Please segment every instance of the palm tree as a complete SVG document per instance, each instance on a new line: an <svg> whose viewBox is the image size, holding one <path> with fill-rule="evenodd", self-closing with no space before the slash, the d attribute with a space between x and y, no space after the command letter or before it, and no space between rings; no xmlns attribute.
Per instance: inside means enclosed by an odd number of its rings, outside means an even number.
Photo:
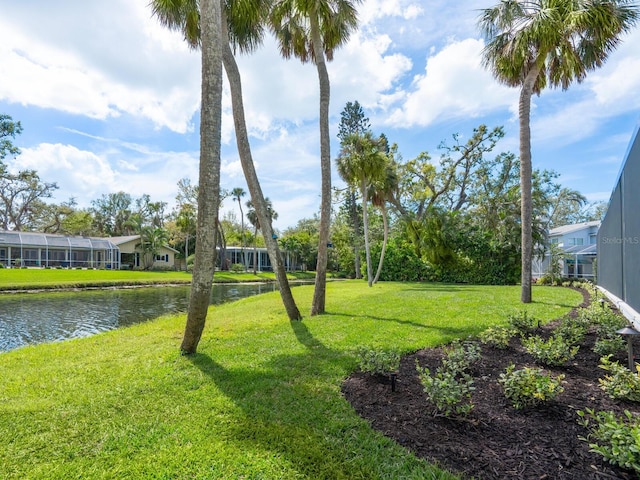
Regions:
<svg viewBox="0 0 640 480"><path fill-rule="evenodd" d="M315 63L319 78L320 100L320 110L319 114L320 132L321 194L320 222L316 279L311 311L311 316L325 312L326 282L331 205L331 168L329 122L330 83L325 60L332 60L334 50L346 42L352 32L357 26L357 15L354 6L359 0L275 0L271 11L270 20L271 27L279 43L281 53L284 58L297 57L304 63L311 61Z"/></svg>
<svg viewBox="0 0 640 480"><path fill-rule="evenodd" d="M142 252L144 270L148 270L152 268L155 261L155 257L163 246L166 245L168 238L168 233L166 229L159 227L149 226L145 226L140 229L140 242L135 246L140 248Z"/></svg>
<svg viewBox="0 0 640 480"><path fill-rule="evenodd" d="M385 166L385 170L380 179L371 184L369 190L369 195L372 204L381 210L383 222L383 242L377 270L373 280L373 284L378 282L384 262L384 258L388 241L389 232L387 208L386 207L387 202L398 188L398 178L397 173L392 163L388 161Z"/></svg>
<svg viewBox="0 0 640 480"><path fill-rule="evenodd" d="M520 88L519 108L520 150L522 273L521 302L531 303L531 280L533 247L532 234L533 209L532 202L532 173L530 123L531 98L534 93L539 95L546 86L560 87L565 91L573 81L582 82L589 71L601 66L620 41L622 34L631 29L638 17L638 6L627 0L503 0L494 7L482 10L479 25L487 40L483 53L483 63L499 81L507 85Z"/></svg>
<svg viewBox="0 0 640 480"><path fill-rule="evenodd" d="M243 52L250 52L261 43L264 32L264 20L270 9L271 0L240 0L230 1L220 0L223 17L222 22L222 58L230 87L235 131L240 160L251 197L255 205L256 213L262 225L262 232L270 259L274 269L281 297L289 318L294 321L302 318L290 289L282 256L275 236L273 232L268 212L252 158L245 118L242 98L241 79L231 45ZM197 0L151 0L154 11L163 24L171 28L181 30L190 46L196 48L201 44Z"/></svg>
<svg viewBox="0 0 640 480"><path fill-rule="evenodd" d="M257 212L252 201L246 201L247 210L247 218L254 227L254 250L253 265L254 275L257 274L258 257L257 252L257 232L262 229L260 220L257 214ZM271 200L267 197L265 201L266 206L269 213L269 225L273 219L274 220L278 218L278 214L273 209Z"/></svg>
<svg viewBox="0 0 640 480"><path fill-rule="evenodd" d="M374 139L371 131L367 131L362 134L349 134L345 139L339 156L336 161L339 174L348 184L359 187L362 198L364 235L368 285L372 287L373 277L369 238L368 213L368 208L367 204L370 186L374 183L379 181L386 172L388 159L384 151L384 146L379 139Z"/></svg>
<svg viewBox="0 0 640 480"><path fill-rule="evenodd" d="M245 245L244 230L244 216L242 208L241 198L245 196L246 192L240 187L235 187L231 192L231 194L235 199L238 203L240 211L241 227L241 255L243 262L245 272L247 270L246 259L244 249Z"/></svg>
<svg viewBox="0 0 640 480"><path fill-rule="evenodd" d="M195 8L190 12L197 17L195 21L189 22L189 26L198 28L198 36L201 40L202 72L200 135L200 152L198 200L195 258L186 326L180 350L185 354L195 354L204 328L210 299L215 263L215 235L220 198L220 163L222 80L222 14L219 0L191 0L186 2ZM170 0L157 0L152 3L153 11L163 24L168 24L168 17L162 13L174 7L182 8L181 3Z"/></svg>

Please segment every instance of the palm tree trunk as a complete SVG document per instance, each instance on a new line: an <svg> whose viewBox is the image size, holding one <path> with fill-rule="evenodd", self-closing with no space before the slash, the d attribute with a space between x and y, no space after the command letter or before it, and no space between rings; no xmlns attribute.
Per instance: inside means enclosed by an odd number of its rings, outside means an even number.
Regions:
<svg viewBox="0 0 640 480"><path fill-rule="evenodd" d="M310 21L313 46L319 80L320 98L320 110L319 114L320 132L321 195L321 200L319 234L318 251L315 286L311 309L311 316L325 313L326 293L326 283L331 206L331 168L329 122L330 85L320 33L317 15L311 15Z"/></svg>
<svg viewBox="0 0 640 480"><path fill-rule="evenodd" d="M199 184L195 263L193 272L186 326L180 350L185 354L195 354L204 328L209 306L215 261L215 235L219 202L220 176L222 73L221 44L221 14L220 5L217 0L200 0L202 47L202 75Z"/></svg>
<svg viewBox="0 0 640 480"><path fill-rule="evenodd" d="M369 235L368 215L367 206L367 192L366 179L363 177L361 180L361 189L363 209L363 226L365 242L365 252L366 258L367 276L368 286L371 287L373 282L372 266L370 250Z"/></svg>
<svg viewBox="0 0 640 480"><path fill-rule="evenodd" d="M376 274L373 281L374 285L378 282L381 272L383 265L388 239L388 221L386 209L384 202L381 207L383 218L383 242L380 257Z"/></svg>
<svg viewBox="0 0 640 480"><path fill-rule="evenodd" d="M531 148L530 113L531 99L535 80L539 73L539 69L533 65L524 81L519 101L520 147L520 156L521 168L520 172L521 202L521 257L522 261L521 284L521 303L532 303L532 258L533 248L532 229L533 217L532 194L532 171Z"/></svg>
<svg viewBox="0 0 640 480"><path fill-rule="evenodd" d="M358 279L362 278L361 271L359 250L358 246L359 230L358 216L355 191L352 187L349 187L350 205L351 215L352 219L353 231L353 238L354 260L355 278Z"/></svg>
<svg viewBox="0 0 640 480"><path fill-rule="evenodd" d="M247 269L245 251L244 221L244 218L240 198L238 196L238 200L241 217L241 254L242 262L244 266L244 270L246 273ZM228 61L227 58L227 53L228 45L226 42L223 46L223 63L225 67L225 71L228 72L229 68L227 66ZM236 134L237 142L238 143L241 141L237 139L239 138L237 133ZM227 73L228 80L231 74ZM231 89L232 98L233 96L233 89ZM237 132L238 128L236 126L236 132ZM234 61L235 64L235 58ZM232 101L233 104L233 98Z"/></svg>
<svg viewBox="0 0 640 480"><path fill-rule="evenodd" d="M254 275L257 275L257 265L258 261L257 254L257 226L254 230L254 246L253 267L253 271Z"/></svg>
<svg viewBox="0 0 640 480"><path fill-rule="evenodd" d="M223 45L223 60L230 86L233 113L237 144L240 158L245 177L267 249L274 271L282 300L290 320L301 320L302 317L293 297L287 277L282 255L272 229L271 218L267 210L264 198L252 158L247 132L243 106L240 74L234 57L229 45L226 41Z"/></svg>

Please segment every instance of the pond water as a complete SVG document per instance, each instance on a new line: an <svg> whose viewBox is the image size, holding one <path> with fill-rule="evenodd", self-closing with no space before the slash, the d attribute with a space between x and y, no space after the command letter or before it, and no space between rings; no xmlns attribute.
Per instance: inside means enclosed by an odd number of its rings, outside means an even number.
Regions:
<svg viewBox="0 0 640 480"><path fill-rule="evenodd" d="M83 337L109 330L149 320L164 315L187 311L190 286L174 287L162 286L145 288L96 290L87 291L9 294L0 295L0 352L6 351L30 344L59 341L71 338ZM215 284L212 289L211 304L219 304L262 293L271 292L277 289L275 282L262 284Z"/></svg>

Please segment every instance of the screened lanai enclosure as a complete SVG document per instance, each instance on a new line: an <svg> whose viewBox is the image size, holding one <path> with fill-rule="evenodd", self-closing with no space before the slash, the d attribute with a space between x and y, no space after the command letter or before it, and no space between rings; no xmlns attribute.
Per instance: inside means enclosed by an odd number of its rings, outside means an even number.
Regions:
<svg viewBox="0 0 640 480"><path fill-rule="evenodd" d="M108 239L73 236L68 236L30 232L0 231L0 263L5 267L38 267L93 268L120 269L120 249Z"/></svg>

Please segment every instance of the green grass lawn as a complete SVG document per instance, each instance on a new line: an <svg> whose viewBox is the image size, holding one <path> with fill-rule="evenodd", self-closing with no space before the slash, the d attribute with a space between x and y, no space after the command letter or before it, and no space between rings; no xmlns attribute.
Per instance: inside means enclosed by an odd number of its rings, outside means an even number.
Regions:
<svg viewBox="0 0 640 480"><path fill-rule="evenodd" d="M31 289L43 289L112 286L123 285L162 284L191 283L191 273L172 271L161 272L157 271L96 270L27 268L29 269L0 269L0 290ZM275 280L275 275L270 272L263 272L256 275L252 273L215 272L214 282L220 283L227 282L242 282L271 281ZM297 272L288 275L290 279L314 279L314 272Z"/></svg>
<svg viewBox="0 0 640 480"><path fill-rule="evenodd" d="M382 283L369 288L361 280L328 283L327 314L289 323L277 292L266 294L211 308L198 355L182 357L178 350L185 321L184 315L169 317L83 339L23 348L0 354L0 478L7 479L49 478L54 479L406 479L455 478L424 462L375 431L353 411L340 394L341 381L356 368L355 348L359 345L401 349L404 353L475 334L491 325L506 323L507 315L521 311L519 287L462 286L412 283ZM526 307L528 313L546 321L559 317L583 300L577 291L555 287L533 287L534 302ZM313 286L299 286L292 291L302 311L309 312Z"/></svg>

